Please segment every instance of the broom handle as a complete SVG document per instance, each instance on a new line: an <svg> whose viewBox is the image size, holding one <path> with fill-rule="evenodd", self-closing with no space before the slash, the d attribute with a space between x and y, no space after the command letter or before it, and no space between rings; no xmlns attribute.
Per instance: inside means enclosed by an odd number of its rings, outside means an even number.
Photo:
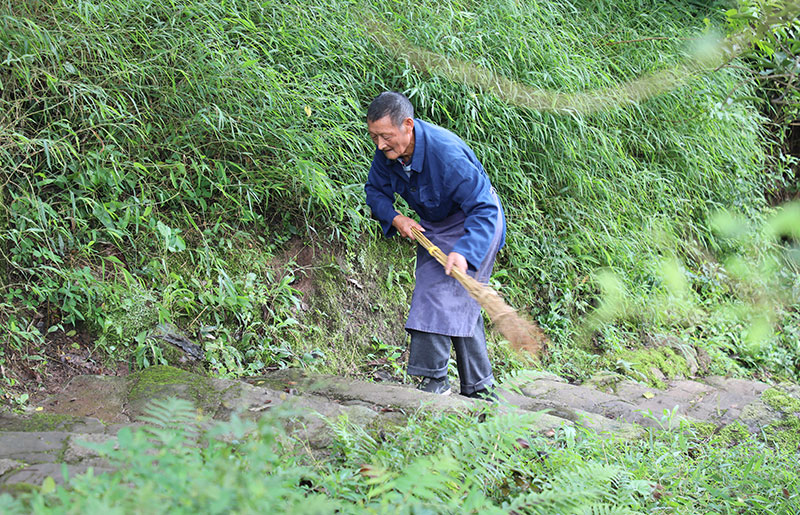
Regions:
<svg viewBox="0 0 800 515"><path fill-rule="evenodd" d="M453 267L451 273L474 299L478 302L497 326L500 331L509 341L516 350L524 350L535 356L541 352L543 344L548 340L539 327L518 316L514 309L506 304L495 291L463 272L459 268ZM441 265L446 266L447 256L417 229L411 227L411 232L419 244L429 252Z"/></svg>
<svg viewBox="0 0 800 515"><path fill-rule="evenodd" d="M411 231L420 245L428 251L430 255L434 257L442 266L446 266L447 257L440 248L435 245L416 228L412 227ZM462 285L466 287L469 281L474 279L468 276L459 269L454 266L451 270L451 275L457 279Z"/></svg>

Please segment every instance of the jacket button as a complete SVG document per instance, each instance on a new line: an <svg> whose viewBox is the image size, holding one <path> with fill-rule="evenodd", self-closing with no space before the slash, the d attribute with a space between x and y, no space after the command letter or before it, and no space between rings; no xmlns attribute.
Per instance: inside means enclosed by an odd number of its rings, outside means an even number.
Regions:
<svg viewBox="0 0 800 515"><path fill-rule="evenodd" d="M410 188L410 192L414 193L415 192L417 191L417 188Z"/></svg>

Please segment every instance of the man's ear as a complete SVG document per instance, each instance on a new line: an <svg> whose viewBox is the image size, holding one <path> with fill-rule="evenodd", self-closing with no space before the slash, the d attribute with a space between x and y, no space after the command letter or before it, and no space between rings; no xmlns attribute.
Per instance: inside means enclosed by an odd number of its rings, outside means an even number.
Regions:
<svg viewBox="0 0 800 515"><path fill-rule="evenodd" d="M403 121L402 126L408 131L414 130L413 129L414 125L414 121L413 118L409 117Z"/></svg>

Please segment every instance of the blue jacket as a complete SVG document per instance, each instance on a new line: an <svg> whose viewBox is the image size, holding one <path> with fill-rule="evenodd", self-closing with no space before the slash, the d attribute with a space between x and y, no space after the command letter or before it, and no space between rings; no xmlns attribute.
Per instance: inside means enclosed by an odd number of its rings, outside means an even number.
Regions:
<svg viewBox="0 0 800 515"><path fill-rule="evenodd" d="M456 135L445 129L418 119L414 119L414 148L411 164L412 171L409 177L398 162L387 159L377 146L365 187L366 199L374 217L380 221L384 234L389 238L397 232L391 224L395 216L399 214L394 208L394 194L398 193L422 219L437 223L460 209L465 215L464 228L465 232L455 245L453 251L463 255L471 269L479 268L487 253L498 222L498 210L502 210L498 197L494 193L488 176L472 150ZM504 227L501 248L505 240L505 223L502 217Z"/></svg>

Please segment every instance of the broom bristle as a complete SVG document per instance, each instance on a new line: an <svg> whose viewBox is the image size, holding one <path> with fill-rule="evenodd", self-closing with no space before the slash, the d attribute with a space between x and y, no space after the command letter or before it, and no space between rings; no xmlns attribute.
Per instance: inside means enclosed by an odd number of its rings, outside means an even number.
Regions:
<svg viewBox="0 0 800 515"><path fill-rule="evenodd" d="M460 282L475 300L479 302L501 334L509 341L515 350L527 352L535 356L539 355L548 340L543 331L536 325L523 318L501 298L497 292L491 288L480 283L471 277L462 275Z"/></svg>
<svg viewBox="0 0 800 515"><path fill-rule="evenodd" d="M514 350L527 352L534 356L538 356L548 342L546 335L537 325L519 316L515 310L506 304L496 291L488 286L482 284L473 278L454 268L451 273L462 285L473 298L481 305L497 328L510 343ZM412 232L419 244L423 246L440 264L445 265L447 258L441 250L416 229L412 227Z"/></svg>

